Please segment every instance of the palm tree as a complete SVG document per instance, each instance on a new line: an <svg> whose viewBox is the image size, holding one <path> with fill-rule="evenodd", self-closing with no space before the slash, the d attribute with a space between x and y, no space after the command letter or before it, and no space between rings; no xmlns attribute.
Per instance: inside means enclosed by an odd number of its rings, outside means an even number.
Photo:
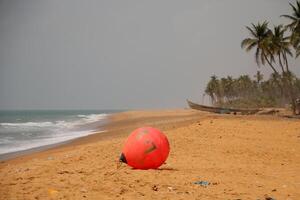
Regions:
<svg viewBox="0 0 300 200"><path fill-rule="evenodd" d="M278 26L274 26L274 29L271 35L271 41L270 48L272 52L272 54L277 56L278 57L279 65L281 66L282 72L282 83L284 88L286 88L286 92L282 90L284 94L284 92L288 95L291 101L292 105L293 112L295 113L295 98L293 86L291 78L291 72L289 71L289 67L288 63L287 56L288 55L292 57L293 55L290 49L291 45L290 41L290 37L285 37L285 35L286 29L281 25ZM282 58L283 60L285 62L282 62Z"/></svg>
<svg viewBox="0 0 300 200"><path fill-rule="evenodd" d="M255 48L256 48L255 59L257 63L259 67L261 62L264 66L266 60L267 62L272 69L274 73L278 74L278 73L274 66L272 65L273 55L270 48L271 39L270 36L273 33L269 30L268 26L268 22L264 21L262 24L258 22L258 24L256 25L252 23L252 28L251 28L247 26L246 27L250 33L251 37L252 38L247 38L242 41L241 46L243 49L244 47L247 52Z"/></svg>
<svg viewBox="0 0 300 200"><path fill-rule="evenodd" d="M291 46L290 40L289 42L290 37L285 37L286 29L287 28L283 28L283 25L277 25L279 26L274 26L274 29L271 35L270 34L271 39L270 46L270 50L273 56L273 60L275 55L276 56L278 57L279 64L281 67L283 75L285 72L289 72L289 70L287 56L288 55L292 57L293 55L290 48ZM274 59L273 62L275 62ZM284 67L285 65L286 69ZM282 60L283 58L283 62Z"/></svg>
<svg viewBox="0 0 300 200"><path fill-rule="evenodd" d="M263 74L259 71L257 71L256 75L253 76L256 78L256 81L259 86L260 83L263 79Z"/></svg>
<svg viewBox="0 0 300 200"><path fill-rule="evenodd" d="M209 95L211 99L213 105L214 104L215 104L218 99L219 91L219 81L217 77L218 76L213 75L208 83L205 90L205 93Z"/></svg>
<svg viewBox="0 0 300 200"><path fill-rule="evenodd" d="M268 22L264 21L263 23L259 23L256 25L252 23L252 30L250 27L246 27L249 31L252 37L253 38L247 38L242 41L241 46L242 48L246 48L246 51L249 51L255 47L256 47L256 51L255 56L257 64L260 65L260 61L264 65L266 60L269 65L273 71L274 75L274 80L280 90L282 95L284 95L284 90L282 82L280 73L278 72L273 64L275 64L275 56L280 55L280 63L284 63L281 60L282 56L287 67L288 65L286 55L291 53L284 37L285 30L279 26L274 28L274 34L268 27ZM285 71L282 66L283 72Z"/></svg>
<svg viewBox="0 0 300 200"><path fill-rule="evenodd" d="M294 5L290 3L291 8L292 6L293 11L292 15L281 15L281 16L286 18L292 21L291 22L291 23L286 26L286 27L290 29L292 33L290 38L291 42L293 45L296 51L296 56L297 58L300 54L300 2L298 1L296 1L296 5L294 7Z"/></svg>
<svg viewBox="0 0 300 200"><path fill-rule="evenodd" d="M241 75L237 80L239 84L240 94L241 94L243 98L247 98L251 95L252 91L252 82L250 77L248 76L250 75Z"/></svg>
<svg viewBox="0 0 300 200"><path fill-rule="evenodd" d="M234 87L234 78L233 80L232 76L226 76L228 77L224 79L226 79L226 82L224 90L225 95L228 101L231 101L235 94Z"/></svg>

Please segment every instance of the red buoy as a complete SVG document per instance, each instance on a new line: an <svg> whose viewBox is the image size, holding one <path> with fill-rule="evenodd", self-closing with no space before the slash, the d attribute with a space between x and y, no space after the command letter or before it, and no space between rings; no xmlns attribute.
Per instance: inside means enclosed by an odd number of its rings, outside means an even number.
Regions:
<svg viewBox="0 0 300 200"><path fill-rule="evenodd" d="M126 163L130 166L137 169L156 169L164 163L168 156L170 150L169 147L169 143L167 137L160 131L154 128L150 127L143 127L139 128L132 132L125 143L120 159L120 161Z"/></svg>

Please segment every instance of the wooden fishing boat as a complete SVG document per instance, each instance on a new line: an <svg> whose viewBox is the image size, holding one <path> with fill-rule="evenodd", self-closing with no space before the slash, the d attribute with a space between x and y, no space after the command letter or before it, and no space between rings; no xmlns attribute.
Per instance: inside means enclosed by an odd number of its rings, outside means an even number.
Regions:
<svg viewBox="0 0 300 200"><path fill-rule="evenodd" d="M187 101L187 102L190 108L198 110L210 112L222 114L228 114L232 113L237 114L235 113L246 114L254 114L262 110L260 109L243 109L227 108L219 107L207 106L194 103L188 100Z"/></svg>

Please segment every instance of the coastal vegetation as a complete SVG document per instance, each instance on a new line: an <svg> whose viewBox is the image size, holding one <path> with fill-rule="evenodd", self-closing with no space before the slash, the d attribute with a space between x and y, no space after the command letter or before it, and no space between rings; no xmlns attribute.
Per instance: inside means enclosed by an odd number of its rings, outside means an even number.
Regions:
<svg viewBox="0 0 300 200"><path fill-rule="evenodd" d="M281 24L270 28L268 21L259 22L256 24L252 23L251 26L246 26L247 30L249 31L250 37L244 39L241 43L241 48L248 52L255 49L255 60L258 66L268 66L272 72L269 79L263 81L263 75L258 71L253 81L248 75L242 75L235 79L229 76L218 79L216 76L212 76L206 87L205 93L210 96L213 105L240 107L275 107L290 104L294 114L296 110L296 98L299 98L300 90L300 80L290 69L288 60L292 58L297 58L300 54L300 1L296 1L296 5L290 4L293 11L291 15L282 15L281 17L289 19L289 24L285 25Z"/></svg>
<svg viewBox="0 0 300 200"><path fill-rule="evenodd" d="M282 91L278 84L283 85L283 79L279 79L275 73L272 73L268 79L264 80L263 74L259 70L253 78L248 75L242 75L236 78L230 76L219 78L216 76L212 76L205 89L205 94L209 96L213 105L218 106L230 107L239 108L250 108L273 107L281 107L288 104L290 101L289 96L281 94L287 91ZM300 79L293 74L290 75L293 90L296 94L300 94Z"/></svg>

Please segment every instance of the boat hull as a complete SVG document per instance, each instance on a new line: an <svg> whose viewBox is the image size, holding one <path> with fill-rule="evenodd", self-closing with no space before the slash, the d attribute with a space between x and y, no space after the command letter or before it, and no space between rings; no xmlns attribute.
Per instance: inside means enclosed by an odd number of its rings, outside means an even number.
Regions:
<svg viewBox="0 0 300 200"><path fill-rule="evenodd" d="M194 103L188 100L187 101L187 102L190 108L193 109L209 112L217 113L222 114L232 114L230 113L237 114L237 113L244 114L254 114L260 111L260 109L237 109L231 108L215 107L202 105Z"/></svg>

